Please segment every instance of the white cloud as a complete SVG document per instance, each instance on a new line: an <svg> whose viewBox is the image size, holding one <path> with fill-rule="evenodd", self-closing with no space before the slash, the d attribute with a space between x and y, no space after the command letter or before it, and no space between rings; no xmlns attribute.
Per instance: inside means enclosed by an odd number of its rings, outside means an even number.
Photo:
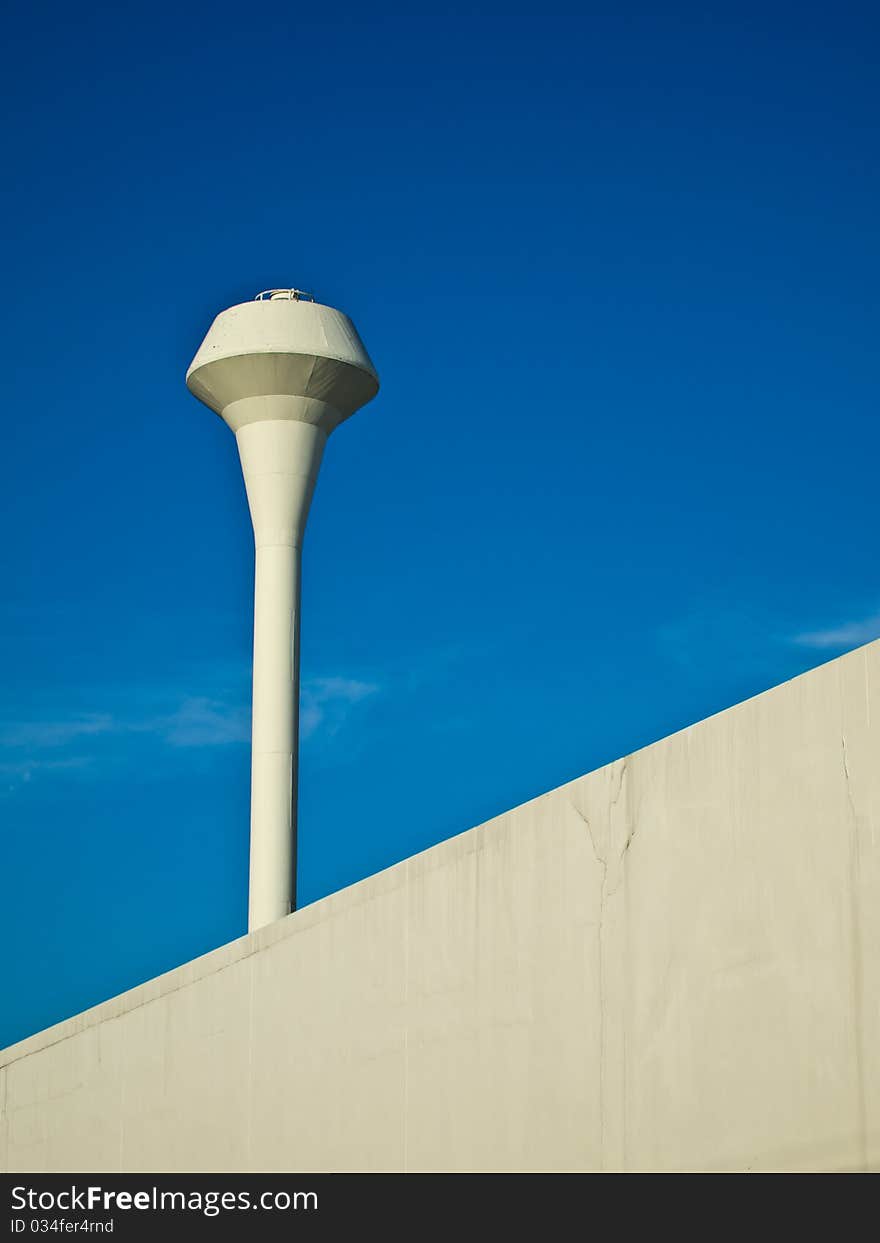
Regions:
<svg viewBox="0 0 880 1243"><path fill-rule="evenodd" d="M177 747L198 747L250 742L251 717L249 704L229 703L204 697L193 697L185 700L173 714L146 722L136 728L160 734L171 745ZM306 678L301 691L300 732L304 740L323 728L333 733L339 728L352 707L376 692L378 688L375 684L343 677Z"/></svg>
<svg viewBox="0 0 880 1243"><path fill-rule="evenodd" d="M18 785L30 783L35 774L80 769L87 766L91 761L86 757L70 757L65 759L55 760L28 759L9 762L0 762L0 778L6 782L6 793L14 793Z"/></svg>
<svg viewBox="0 0 880 1243"><path fill-rule="evenodd" d="M322 728L332 733L338 729L353 706L377 692L379 687L372 683L344 677L307 678L303 684L301 697L300 734L305 741Z"/></svg>
<svg viewBox="0 0 880 1243"><path fill-rule="evenodd" d="M63 757L63 749L88 738L119 738L133 734L151 734L172 748L204 748L249 743L251 734L249 695L240 690L225 696L189 695L168 711L161 711L161 701L174 704L171 694L156 695L156 688L119 688L118 700L129 705L153 701L153 710L138 717L124 710L83 714L65 718L0 722L0 777L19 783L29 783L35 775L80 767L91 762L89 757ZM335 734L353 707L378 691L376 684L352 678L335 676L306 679L302 686L300 728L303 740L320 733Z"/></svg>
<svg viewBox="0 0 880 1243"><path fill-rule="evenodd" d="M83 736L103 734L113 731L116 727L113 718L108 714L89 714L64 720L17 722L0 725L0 746L11 748L29 748L44 749L64 746L74 740Z"/></svg>
<svg viewBox="0 0 880 1243"><path fill-rule="evenodd" d="M170 745L177 747L202 747L247 742L250 738L250 712L244 705L229 704L203 697L186 698L175 712L164 718L159 718L141 727L161 734Z"/></svg>
<svg viewBox="0 0 880 1243"><path fill-rule="evenodd" d="M793 636L792 642L800 646L819 649L852 648L867 643L880 636L880 612L862 620L850 622L829 629L803 633Z"/></svg>
<svg viewBox="0 0 880 1243"><path fill-rule="evenodd" d="M66 759L49 761L32 759L26 760L0 763L0 776L15 777L24 781L30 781L34 772L41 771L70 770L84 767L91 761L86 757L71 757Z"/></svg>

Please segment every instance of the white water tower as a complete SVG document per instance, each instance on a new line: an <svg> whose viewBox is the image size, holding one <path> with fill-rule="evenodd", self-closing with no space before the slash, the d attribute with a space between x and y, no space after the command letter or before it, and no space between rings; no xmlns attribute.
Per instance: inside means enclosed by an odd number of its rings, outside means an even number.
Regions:
<svg viewBox="0 0 880 1243"><path fill-rule="evenodd" d="M301 550L309 508L326 440L332 430L378 393L378 376L352 322L341 311L319 304L295 288L263 292L254 301L230 307L216 317L186 374L189 391L222 417L236 435L255 537L255 571L249 929L259 928L288 914L295 904Z"/></svg>

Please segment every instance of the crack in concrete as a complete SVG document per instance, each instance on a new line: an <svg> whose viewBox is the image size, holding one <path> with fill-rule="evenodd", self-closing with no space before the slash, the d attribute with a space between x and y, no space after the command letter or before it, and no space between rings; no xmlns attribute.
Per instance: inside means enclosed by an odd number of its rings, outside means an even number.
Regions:
<svg viewBox="0 0 880 1243"><path fill-rule="evenodd" d="M850 810L852 826L850 837L850 896L852 952L852 991L858 1124L860 1154L863 1172L868 1170L868 1131L865 1092L863 1034L863 981L861 925L859 894L860 857L859 820L853 796L846 737L842 732L841 738L843 771L847 802Z"/></svg>
<svg viewBox="0 0 880 1243"><path fill-rule="evenodd" d="M619 851L612 853L612 844L614 837L614 812L624 797L628 766L628 756L618 764L616 787L607 805L608 834L602 849L589 817L571 799L569 804L586 828L594 860L601 869L596 937L597 982L599 1018L598 1128L600 1170L606 1168L606 1139L608 1127L607 1049L608 1045L608 1023L606 977L606 917L608 900L621 890L626 878L624 861L635 836L635 824L627 806L624 820L625 836ZM609 889L609 869L619 869L614 888ZM625 1114L625 1103L621 1104Z"/></svg>
<svg viewBox="0 0 880 1243"><path fill-rule="evenodd" d="M599 851L590 821L586 815L573 803L569 804L586 827L595 862L601 867L598 920L596 927L597 986L599 1010L599 1079L598 1086L599 1108L599 1149L600 1169L604 1169L605 1163L605 1065L606 1023L603 934L605 910L607 873L608 866L607 857Z"/></svg>
<svg viewBox="0 0 880 1243"><path fill-rule="evenodd" d="M620 890L626 878L624 860L629 850L636 833L634 818L629 813L629 801L627 797L625 822L626 826L626 835L616 861L617 866L620 870L618 881L613 890L606 896L611 897ZM621 761L620 775L617 792L610 805L610 811L617 807L623 795L624 789L624 783L628 773L628 756Z"/></svg>
<svg viewBox="0 0 880 1243"><path fill-rule="evenodd" d="M852 796L851 783L851 775L849 767L848 758L847 746L845 734L841 734L841 738L843 766L847 799L854 822L857 823L857 814Z"/></svg>
<svg viewBox="0 0 880 1243"><path fill-rule="evenodd" d="M623 789L624 780L626 776L629 756L623 758L620 762L619 778L617 792L611 800L609 806L609 812L615 808L621 796Z"/></svg>

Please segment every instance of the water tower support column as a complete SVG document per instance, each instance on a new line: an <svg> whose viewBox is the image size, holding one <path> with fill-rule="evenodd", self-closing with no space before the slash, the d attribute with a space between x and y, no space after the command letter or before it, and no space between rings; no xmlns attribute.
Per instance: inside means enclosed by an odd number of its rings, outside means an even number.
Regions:
<svg viewBox="0 0 880 1243"><path fill-rule="evenodd" d="M299 676L300 589L301 553L306 521L327 435L315 425L289 420L272 420L247 424L238 431L237 439L254 531L255 555L249 928L258 928L286 915L295 907Z"/></svg>

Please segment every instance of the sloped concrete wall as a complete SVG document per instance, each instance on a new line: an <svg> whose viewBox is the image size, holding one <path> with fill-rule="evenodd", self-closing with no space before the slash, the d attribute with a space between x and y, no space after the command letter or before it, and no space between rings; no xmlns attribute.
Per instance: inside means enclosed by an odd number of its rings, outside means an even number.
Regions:
<svg viewBox="0 0 880 1243"><path fill-rule="evenodd" d="M880 1167L880 643L875 643L604 768L22 1043L0 1055L0 1167L11 1171L434 1170L855 1170Z"/></svg>

